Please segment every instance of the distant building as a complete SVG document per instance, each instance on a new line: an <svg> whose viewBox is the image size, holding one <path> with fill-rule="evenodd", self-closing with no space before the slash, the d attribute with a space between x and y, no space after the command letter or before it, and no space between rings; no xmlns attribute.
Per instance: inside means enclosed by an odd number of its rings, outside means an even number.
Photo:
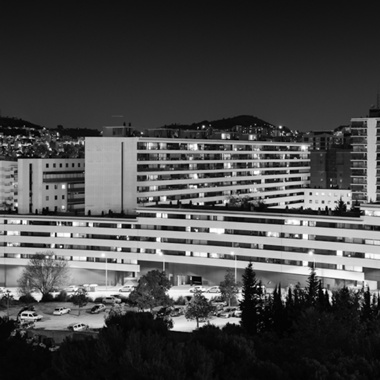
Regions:
<svg viewBox="0 0 380 380"><path fill-rule="evenodd" d="M30 213L57 212L84 212L84 159L52 159L34 158L32 159L18 159L18 212L26 214Z"/></svg>
<svg viewBox="0 0 380 380"><path fill-rule="evenodd" d="M370 117L362 118L355 118L351 119L352 144L353 148L351 159L352 176L351 185L354 200L360 203L371 202L380 202L380 171L378 165L380 146L380 111L373 108L370 112Z"/></svg>
<svg viewBox="0 0 380 380"><path fill-rule="evenodd" d="M345 204L348 210L350 210L352 206L352 194L350 190L329 188L330 189L317 189L312 188L305 190L305 204L304 208L309 208L313 210L319 210L324 211L328 209L333 212L337 206L339 201L342 200Z"/></svg>
<svg viewBox="0 0 380 380"><path fill-rule="evenodd" d="M351 149L347 149L338 147L332 147L327 150L318 150L310 152L311 167L310 184L311 188L316 188L329 189L333 188L340 189L351 189Z"/></svg>
<svg viewBox="0 0 380 380"><path fill-rule="evenodd" d="M7 160L0 160L0 210L14 210L14 207L17 207L17 185L15 181L15 177L17 177L17 170L18 164L16 160L9 161Z"/></svg>
<svg viewBox="0 0 380 380"><path fill-rule="evenodd" d="M189 139L183 138L97 138L88 137L86 141L85 157L86 163L85 183L86 205L86 213L99 214L110 210L114 212L126 212L142 205L147 206L176 203L209 204L225 205L231 196L246 197L250 200L261 200L271 207L295 207L303 205L303 188L309 187L310 165L308 147L302 143L282 143L234 140Z"/></svg>
<svg viewBox="0 0 380 380"><path fill-rule="evenodd" d="M334 142L334 132L332 131L311 131L304 134L303 139L304 142L309 144L311 152L312 151L318 151L323 150L321 151L327 150L333 146Z"/></svg>

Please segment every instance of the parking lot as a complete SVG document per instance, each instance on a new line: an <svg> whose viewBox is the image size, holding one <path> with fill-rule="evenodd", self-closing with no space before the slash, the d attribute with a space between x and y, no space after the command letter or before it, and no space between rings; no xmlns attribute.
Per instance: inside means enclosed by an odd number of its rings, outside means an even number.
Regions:
<svg viewBox="0 0 380 380"><path fill-rule="evenodd" d="M98 329L103 327L105 318L112 306L106 304L106 310L96 314L91 314L90 309L95 305L92 301L79 310L78 307L69 302L57 302L39 303L35 303L35 311L43 317L41 321L35 322L35 328L39 330L67 330L68 326L75 323L80 322L87 324L90 329ZM173 317L173 331L177 331L190 332L196 329L196 320L187 321L185 317L182 315L177 317ZM93 299L108 296L114 294L118 294L118 287L108 288L100 288L95 292L89 292L88 295ZM223 326L227 323L240 324L240 318L231 317L229 318L220 318L214 316L207 322L216 326ZM169 290L169 295L175 300L182 296L190 296L193 294L189 291L189 287L175 287ZM0 315L5 317L8 313L10 318L16 318L18 313L21 309L21 305L11 305L9 310L1 310ZM63 306L71 309L70 314L57 315L53 315L54 308ZM205 293L206 298L211 299L218 295ZM15 295L16 289L10 289ZM205 325L202 322L200 326ZM18 298L16 294L15 299Z"/></svg>

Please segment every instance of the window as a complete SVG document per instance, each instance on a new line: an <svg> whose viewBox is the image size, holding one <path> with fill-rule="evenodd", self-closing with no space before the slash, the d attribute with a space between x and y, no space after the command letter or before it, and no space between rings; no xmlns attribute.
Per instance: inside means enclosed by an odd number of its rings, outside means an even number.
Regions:
<svg viewBox="0 0 380 380"><path fill-rule="evenodd" d="M49 201L49 196L46 196L46 201Z"/></svg>
<svg viewBox="0 0 380 380"><path fill-rule="evenodd" d="M62 195L62 199L65 199L65 195Z"/></svg>
<svg viewBox="0 0 380 380"><path fill-rule="evenodd" d="M49 164L47 162L46 167L47 168L49 168Z"/></svg>
<svg viewBox="0 0 380 380"><path fill-rule="evenodd" d="M75 167L75 165L76 164L72 163L72 167Z"/></svg>
<svg viewBox="0 0 380 380"><path fill-rule="evenodd" d="M56 164L54 162L53 167L54 168L56 168Z"/></svg>
<svg viewBox="0 0 380 380"><path fill-rule="evenodd" d="M54 185L54 189L57 190L58 189L58 185Z"/></svg>
<svg viewBox="0 0 380 380"><path fill-rule="evenodd" d="M49 190L49 185L46 185L46 190Z"/></svg>
<svg viewBox="0 0 380 380"><path fill-rule="evenodd" d="M67 164L69 163L66 163L66 167L67 169L69 165Z"/></svg>
<svg viewBox="0 0 380 380"><path fill-rule="evenodd" d="M55 195L55 199L56 201L58 197L56 196L58 195Z"/></svg>
<svg viewBox="0 0 380 380"><path fill-rule="evenodd" d="M61 164L60 162L59 167L62 168L62 163Z"/></svg>

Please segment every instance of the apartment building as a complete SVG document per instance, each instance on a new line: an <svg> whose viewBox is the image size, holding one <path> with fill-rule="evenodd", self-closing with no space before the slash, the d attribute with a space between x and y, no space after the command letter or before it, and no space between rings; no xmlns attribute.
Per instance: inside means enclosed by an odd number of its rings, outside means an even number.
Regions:
<svg viewBox="0 0 380 380"><path fill-rule="evenodd" d="M194 278L207 285L220 284L228 268L235 269L239 281L244 270L251 261L259 279L271 286L280 283L283 287L300 282L304 286L311 267L315 268L325 287L333 289L344 285L351 286L369 285L372 290L379 288L380 280L380 206L373 204L362 205L362 213L343 216L336 216L314 213L293 213L289 210L272 210L268 212L236 211L226 207L177 207L171 206L139 207L135 216L116 218L86 216L74 217L34 215L0 215L0 285L15 286L23 267L36 252L52 251L56 257L68 260L74 283L92 283L105 284L105 270L109 285L123 284L125 278L138 277L153 269L165 270L173 285L191 283Z"/></svg>
<svg viewBox="0 0 380 380"><path fill-rule="evenodd" d="M352 146L353 146L351 161L352 176L351 177L351 187L353 195L353 199L361 203L370 202L376 202L380 201L380 171L378 165L378 158L380 143L380 134L379 130L380 122L380 114L379 110L370 110L369 117L363 118L355 118L351 119Z"/></svg>
<svg viewBox="0 0 380 380"><path fill-rule="evenodd" d="M228 202L229 197L238 195L246 197L250 200L261 200L271 207L300 207L304 201L304 189L310 185L310 164L308 146L302 143L277 143L265 141L223 140L172 138L136 137L127 138L121 137L86 138L86 170L85 174L86 214L98 215L109 211L126 213L140 206L149 206L164 204L170 205L175 203L201 205L220 205Z"/></svg>
<svg viewBox="0 0 380 380"><path fill-rule="evenodd" d="M85 163L84 159L35 158L31 159L27 158L22 158L18 160L18 211L23 214L28 213L59 212L84 212L84 173Z"/></svg>
<svg viewBox="0 0 380 380"><path fill-rule="evenodd" d="M16 182L17 174L17 161L13 160L12 161L4 160L0 160L0 210L14 210L14 207L17 207L17 180Z"/></svg>

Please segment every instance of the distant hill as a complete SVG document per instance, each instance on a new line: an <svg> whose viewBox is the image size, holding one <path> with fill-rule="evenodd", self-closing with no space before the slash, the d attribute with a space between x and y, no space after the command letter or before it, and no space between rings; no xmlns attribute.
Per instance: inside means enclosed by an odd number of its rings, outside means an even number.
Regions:
<svg viewBox="0 0 380 380"><path fill-rule="evenodd" d="M38 125L35 124L25 120L13 117L0 117L0 132L1 132L7 135L12 135L19 134L19 130L25 128L33 128L37 130L43 128L42 126Z"/></svg>
<svg viewBox="0 0 380 380"><path fill-rule="evenodd" d="M0 132L6 135L14 135L21 134L20 132L24 129L28 128L34 129L37 131L42 130L44 127L30 122L25 120L13 117L0 117ZM47 130L52 131L57 131L63 136L69 136L73 138L89 136L100 136L101 132L97 129L79 128L66 128L59 126L56 128L51 128Z"/></svg>
<svg viewBox="0 0 380 380"><path fill-rule="evenodd" d="M188 125L184 124L176 124L166 125L160 128L186 129L200 129L204 125L207 127L211 127L214 129L222 130L231 129L234 127L239 125L245 127L250 127L248 126L257 127L270 127L274 128L274 125L263 120L255 116L243 115L234 117L219 119L220 120L208 121L206 120Z"/></svg>

